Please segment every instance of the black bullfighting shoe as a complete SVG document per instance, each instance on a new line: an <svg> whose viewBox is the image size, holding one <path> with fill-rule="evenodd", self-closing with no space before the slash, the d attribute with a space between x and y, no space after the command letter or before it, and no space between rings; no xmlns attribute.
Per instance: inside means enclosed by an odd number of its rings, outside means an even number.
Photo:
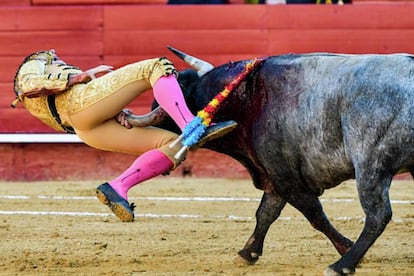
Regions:
<svg viewBox="0 0 414 276"><path fill-rule="evenodd" d="M204 133L201 137L199 141L196 143L195 148L199 148L203 146L206 143L210 141L221 137L229 133L237 127L238 123L232 120L228 121L220 122L206 128L205 132Z"/></svg>
<svg viewBox="0 0 414 276"><path fill-rule="evenodd" d="M135 204L133 203L129 204L129 202L121 197L107 182L103 184L99 185L96 189L97 198L104 204L108 206L114 214L124 222L130 222L134 221L134 212Z"/></svg>

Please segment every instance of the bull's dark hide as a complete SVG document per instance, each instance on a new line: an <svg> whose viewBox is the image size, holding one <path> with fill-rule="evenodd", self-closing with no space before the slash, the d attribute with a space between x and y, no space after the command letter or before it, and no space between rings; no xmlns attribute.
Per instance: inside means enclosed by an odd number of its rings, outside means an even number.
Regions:
<svg viewBox="0 0 414 276"><path fill-rule="evenodd" d="M262 201L256 213L257 226L243 249L239 252L240 260L250 264L254 264L262 253L264 238L271 224L277 219L286 202L295 207L308 219L311 225L328 237L342 257L327 269L326 275L339 275L352 273L365 253L381 234L390 220L392 215L388 191L394 175L402 171L414 172L414 56L406 54L374 55L350 55L317 53L302 55L285 55L268 57L262 65L252 73L233 91L216 116L217 120L236 120L239 125L235 131L225 137L209 142L205 147L232 156L248 169L256 187L264 191ZM366 216L364 228L355 244L340 234L331 224L325 215L318 198L324 191L352 178L356 179L361 204ZM247 60L225 64L215 68L200 78L191 70L180 72L179 81L192 111L200 110L239 73L243 70ZM171 124L164 122L163 128L171 128Z"/></svg>

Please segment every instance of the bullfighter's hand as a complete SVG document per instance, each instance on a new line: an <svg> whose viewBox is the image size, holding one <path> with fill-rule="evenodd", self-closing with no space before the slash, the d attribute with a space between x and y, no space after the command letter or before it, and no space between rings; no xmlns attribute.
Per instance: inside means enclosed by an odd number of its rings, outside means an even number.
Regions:
<svg viewBox="0 0 414 276"><path fill-rule="evenodd" d="M123 109L115 118L117 122L123 126L128 129L131 129L133 126L129 124L128 120L127 119L129 115L133 114L131 110L127 109Z"/></svg>
<svg viewBox="0 0 414 276"><path fill-rule="evenodd" d="M110 72L113 67L111 66L105 65L101 65L94 68L88 70L84 72L77 74L70 74L68 78L67 87L68 88L76 84L85 83L87 83L93 79L96 78L96 75L99 74Z"/></svg>
<svg viewBox="0 0 414 276"><path fill-rule="evenodd" d="M113 66L105 65L100 65L96 67L88 70L86 72L90 77L91 79L95 79L98 74L106 73L110 72L113 68Z"/></svg>
<svg viewBox="0 0 414 276"><path fill-rule="evenodd" d="M166 58L165 57L161 57L158 62L161 66L164 72L164 76L168 76L173 75L176 77L178 77L178 72L174 66L174 64Z"/></svg>
<svg viewBox="0 0 414 276"><path fill-rule="evenodd" d="M88 73L84 72L77 74L70 74L68 77L68 79L66 87L68 88L76 84L85 83L89 82L91 79L91 78Z"/></svg>

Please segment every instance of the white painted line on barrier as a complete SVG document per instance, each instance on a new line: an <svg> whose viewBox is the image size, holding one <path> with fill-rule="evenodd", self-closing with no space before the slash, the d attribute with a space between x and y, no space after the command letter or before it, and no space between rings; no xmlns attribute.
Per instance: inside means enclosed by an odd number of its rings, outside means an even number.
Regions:
<svg viewBox="0 0 414 276"><path fill-rule="evenodd" d="M51 133L0 133L0 143L83 143L81 139L76 135L71 134Z"/></svg>

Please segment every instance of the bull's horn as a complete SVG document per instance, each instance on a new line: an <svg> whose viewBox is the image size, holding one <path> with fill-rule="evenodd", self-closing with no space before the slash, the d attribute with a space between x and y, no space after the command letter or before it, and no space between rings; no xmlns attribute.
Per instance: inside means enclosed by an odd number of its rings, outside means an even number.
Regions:
<svg viewBox="0 0 414 276"><path fill-rule="evenodd" d="M191 66L197 70L198 74L200 77L205 74L209 71L213 69L214 67L213 65L207 62L187 54L170 46L167 46L167 48L184 61Z"/></svg>
<svg viewBox="0 0 414 276"><path fill-rule="evenodd" d="M126 119L131 126L142 127L150 126L155 125L161 122L168 114L159 106L153 110L149 113L144 115L132 115L134 114L127 115Z"/></svg>

